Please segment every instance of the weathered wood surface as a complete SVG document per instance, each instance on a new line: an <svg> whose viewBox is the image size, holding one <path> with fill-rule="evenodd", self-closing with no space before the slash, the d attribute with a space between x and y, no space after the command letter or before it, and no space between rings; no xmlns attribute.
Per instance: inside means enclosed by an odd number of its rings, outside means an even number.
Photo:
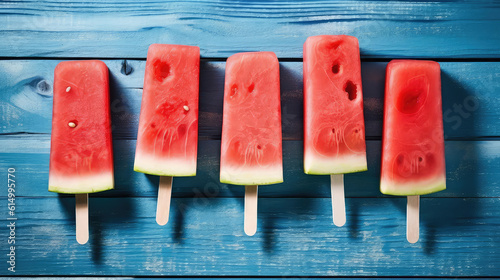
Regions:
<svg viewBox="0 0 500 280"><path fill-rule="evenodd" d="M91 242L84 246L76 243L74 233L74 198L61 197L57 198L19 198L17 210L17 248L18 270L25 274L58 275L200 275L307 276L391 276L498 276L500 233L500 198L422 198L421 240L413 245L405 241L405 198L350 198L346 199L347 225L339 229L332 224L330 198L260 198L259 203L259 230L253 238L244 235L242 216L243 198L179 198L172 201L172 218L167 226L161 227L155 223L156 198L152 197L144 198L90 198Z"/></svg>
<svg viewBox="0 0 500 280"><path fill-rule="evenodd" d="M200 46L202 57L226 57L234 53L244 51L275 51L279 57L298 58L302 57L302 45L308 36L323 34L350 34L358 37L363 57L387 58L404 57L461 58L467 57L500 58L498 48L500 44L499 21L500 2L496 1L333 1L326 0L306 1L210 1L206 0L188 1L118 1L114 0L86 2L64 1L5 1L0 5L0 56L9 57L94 57L145 58L148 45L152 43L174 43Z"/></svg>
<svg viewBox="0 0 500 280"><path fill-rule="evenodd" d="M500 173L500 141L495 141L446 141L447 190L430 195L436 197L500 197L500 184L498 180ZM7 168L14 167L17 171L20 187L17 194L21 196L57 196L57 194L48 192L48 170L50 142L48 136L26 135L0 137L0 149L4 150L0 159L0 176L7 176ZM219 174L220 140L202 140L199 145L197 177L173 178L173 197L243 197L244 187L219 183ZM259 187L259 197L330 197L330 176L306 175L303 171L302 141L283 141L284 163L284 183ZM115 140L114 145L116 190L94 194L98 196L143 196L156 197L158 189L158 176L147 175L133 171L133 164L135 149L135 140ZM367 145L368 171L345 175L345 193L347 197L383 197L379 190L380 170L380 141L368 140Z"/></svg>
<svg viewBox="0 0 500 280"><path fill-rule="evenodd" d="M261 277L295 276L300 279L324 276L361 278L424 277L500 277L500 97L500 1L259 1L214 1L202 0L180 1L47 1L1 1L0 7L0 178L6 178L7 167L16 167L17 193L17 274L0 269L0 277L43 275L65 278L78 276L145 277ZM307 37L320 34L349 34L360 38L369 171L345 176L347 220L346 227L337 228L332 223L328 176L307 176L302 171L302 45ZM382 130L383 93L386 62L394 58L430 58L440 61L442 73L444 126L446 140L447 190L421 198L421 240L416 244L407 244L405 236L405 198L382 196L379 191L380 137ZM52 100L53 71L58 62L70 58L102 58L110 68L116 190L90 195L91 229L90 244L77 245L74 234L74 197L47 192ZM259 188L259 228L256 236L249 237L243 234L243 188L218 183L223 81L226 57L237 52L257 50L275 51L280 59L285 183ZM132 172L146 53L150 43L170 43L199 45L202 53L200 89L200 138L197 177L174 179L171 221L162 228L154 222L158 177ZM7 221L7 198L5 190L0 196L1 219ZM0 236L8 237L6 224L0 227ZM5 241L0 253L6 257L8 247Z"/></svg>
<svg viewBox="0 0 500 280"><path fill-rule="evenodd" d="M500 81L500 62L441 62L442 73L443 109L445 134L447 139L465 139L500 136ZM59 61L45 60L33 60L29 61L0 61L0 133L50 133L52 108L53 70ZM136 139L144 74L145 61L129 60L105 60L111 72L111 105L113 128L114 139ZM200 119L199 126L201 139L220 139L221 130L225 62L203 61L201 65L200 82ZM282 62L280 67L281 79L283 138L289 140L302 139L302 109L302 62ZM367 62L362 64L363 86L366 129L367 138L380 138L382 130L382 119L385 70L386 62Z"/></svg>

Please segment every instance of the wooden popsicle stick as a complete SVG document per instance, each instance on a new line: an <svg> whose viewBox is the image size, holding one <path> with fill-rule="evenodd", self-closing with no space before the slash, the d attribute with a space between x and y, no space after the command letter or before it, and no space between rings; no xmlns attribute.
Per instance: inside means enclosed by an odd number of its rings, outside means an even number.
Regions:
<svg viewBox="0 0 500 280"><path fill-rule="evenodd" d="M173 178L170 176L161 176L160 178L158 196L157 205L156 222L160 225L164 225L168 223L169 217L170 207L172 188L172 184Z"/></svg>
<svg viewBox="0 0 500 280"><path fill-rule="evenodd" d="M343 178L344 174L331 174L331 189L332 209L333 221L336 226L340 227L344 225L346 221L345 204L344 185Z"/></svg>
<svg viewBox="0 0 500 280"><path fill-rule="evenodd" d="M418 241L419 237L419 195L414 195L416 196L407 196L407 238L408 242L412 243L416 243Z"/></svg>
<svg viewBox="0 0 500 280"><path fill-rule="evenodd" d="M79 244L84 244L88 242L89 236L89 222L88 199L88 194L75 194L75 207L76 229L76 239Z"/></svg>
<svg viewBox="0 0 500 280"><path fill-rule="evenodd" d="M257 228L257 212L258 190L258 185L250 185L245 187L245 192L244 215L244 229L245 233L249 236L253 236L256 232Z"/></svg>

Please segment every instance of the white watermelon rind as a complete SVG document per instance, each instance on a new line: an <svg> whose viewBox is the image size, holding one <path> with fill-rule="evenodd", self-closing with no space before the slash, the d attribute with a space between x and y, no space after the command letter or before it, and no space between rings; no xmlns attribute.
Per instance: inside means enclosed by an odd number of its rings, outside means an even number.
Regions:
<svg viewBox="0 0 500 280"><path fill-rule="evenodd" d="M380 190L383 194L399 196L425 195L426 195L447 189L446 188L446 180L445 176L438 176L440 177L417 181L399 182L394 181L381 178Z"/></svg>
<svg viewBox="0 0 500 280"><path fill-rule="evenodd" d="M236 185L267 185L281 183L283 182L283 169L281 165L277 167L270 167L264 168L260 167L256 168L250 168L244 167L240 168L236 167L233 168L229 167L221 167L220 176L220 182L222 183Z"/></svg>
<svg viewBox="0 0 500 280"><path fill-rule="evenodd" d="M163 176L186 177L196 176L196 172L197 166L196 160L176 159L158 159L152 156L143 155L137 152L136 154L134 165L134 171L147 174L154 175Z"/></svg>
<svg viewBox="0 0 500 280"><path fill-rule="evenodd" d="M367 162L365 154L340 156L335 158L318 156L307 155L307 151L304 160L304 173L312 175L321 175L342 174L353 173L358 172L367 171Z"/></svg>
<svg viewBox="0 0 500 280"><path fill-rule="evenodd" d="M49 192L71 194L94 193L114 189L114 181L113 172L108 172L110 173L105 173L93 175L57 175L49 174Z"/></svg>

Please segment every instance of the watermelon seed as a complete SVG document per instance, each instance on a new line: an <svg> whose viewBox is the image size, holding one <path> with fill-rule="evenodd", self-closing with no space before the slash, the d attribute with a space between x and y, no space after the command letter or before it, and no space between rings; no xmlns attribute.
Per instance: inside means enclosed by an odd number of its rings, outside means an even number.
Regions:
<svg viewBox="0 0 500 280"><path fill-rule="evenodd" d="M423 158L422 157L418 157L418 161L421 162L423 161Z"/></svg>
<svg viewBox="0 0 500 280"><path fill-rule="evenodd" d="M184 105L183 108L186 112L189 111L189 107L186 105Z"/></svg>
<svg viewBox="0 0 500 280"><path fill-rule="evenodd" d="M74 128L77 126L76 121L70 121L68 124L69 127Z"/></svg>
<svg viewBox="0 0 500 280"><path fill-rule="evenodd" d="M351 101L355 99L356 99L357 95L356 90L357 92L357 88L356 85L351 81L349 81L345 84L344 89L348 94L348 97Z"/></svg>
<svg viewBox="0 0 500 280"><path fill-rule="evenodd" d="M340 71L340 65L337 63L335 63L332 67L332 71L334 74L338 74Z"/></svg>
<svg viewBox="0 0 500 280"><path fill-rule="evenodd" d="M66 89L66 92L69 92L71 89L72 88L68 86Z"/></svg>
<svg viewBox="0 0 500 280"><path fill-rule="evenodd" d="M255 86L253 82L248 88L249 93L252 93L254 89Z"/></svg>

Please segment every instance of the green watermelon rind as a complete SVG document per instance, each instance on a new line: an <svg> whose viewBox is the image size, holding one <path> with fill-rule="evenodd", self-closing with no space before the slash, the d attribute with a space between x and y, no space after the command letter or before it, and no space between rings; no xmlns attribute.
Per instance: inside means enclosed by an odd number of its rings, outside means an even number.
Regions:
<svg viewBox="0 0 500 280"><path fill-rule="evenodd" d="M220 182L225 184L240 185L245 185L243 186L252 185L269 185L274 184L283 183L283 179L279 180L261 181L255 181L257 180L251 181L240 181L242 182L228 180L224 179L221 176L220 181Z"/></svg>
<svg viewBox="0 0 500 280"><path fill-rule="evenodd" d="M77 176L65 176L65 178L58 177L58 179L49 178L49 191L55 193L74 194L91 193L95 193L109 190L114 189L114 180L112 175L107 175L84 176L85 178L81 176L75 175Z"/></svg>
<svg viewBox="0 0 500 280"><path fill-rule="evenodd" d="M72 188L65 188L65 187L49 185L49 191L52 192L56 193L73 194L94 193L110 190L114 189L114 185L108 185L102 186L98 188L91 188L93 187L87 188L80 188L76 191Z"/></svg>
<svg viewBox="0 0 500 280"><path fill-rule="evenodd" d="M304 173L310 175L330 175L345 174L361 172L367 171L368 170L367 167L359 167L361 168L356 168L350 169L340 172L321 172L309 171L305 169L304 168Z"/></svg>
<svg viewBox="0 0 500 280"><path fill-rule="evenodd" d="M185 177L189 177L196 176L196 159L192 160L167 158L163 159L159 159L152 155L148 155L137 151L134 163L134 171L147 174L161 176Z"/></svg>
<svg viewBox="0 0 500 280"><path fill-rule="evenodd" d="M338 157L334 159L331 158L327 159L322 159L317 157L311 156L305 156L304 165L304 170L305 174L312 175L323 175L340 174L344 174L360 172L367 171L367 164L366 155L360 155L358 156L350 156Z"/></svg>
<svg viewBox="0 0 500 280"><path fill-rule="evenodd" d="M389 180L381 180L380 187L381 193L388 195L402 196L423 195L429 194L441 191L446 189L446 178L441 177L433 179L418 182L409 182L405 183L399 182L389 182Z"/></svg>
<svg viewBox="0 0 500 280"><path fill-rule="evenodd" d="M145 169L139 168L141 167L134 166L134 171L137 172L138 172L151 175L163 176L182 177L189 177L196 176L196 172L187 173L169 172L164 172L152 170Z"/></svg>
<svg viewBox="0 0 500 280"><path fill-rule="evenodd" d="M283 183L283 173L282 169L277 169L271 172L268 170L248 170L244 173L248 174L242 174L242 172L226 172L225 170L221 170L220 175L220 182L222 183L236 185L267 185L274 184ZM269 174L264 174L268 171ZM271 174L275 172L277 174ZM229 175L233 173L233 176Z"/></svg>

